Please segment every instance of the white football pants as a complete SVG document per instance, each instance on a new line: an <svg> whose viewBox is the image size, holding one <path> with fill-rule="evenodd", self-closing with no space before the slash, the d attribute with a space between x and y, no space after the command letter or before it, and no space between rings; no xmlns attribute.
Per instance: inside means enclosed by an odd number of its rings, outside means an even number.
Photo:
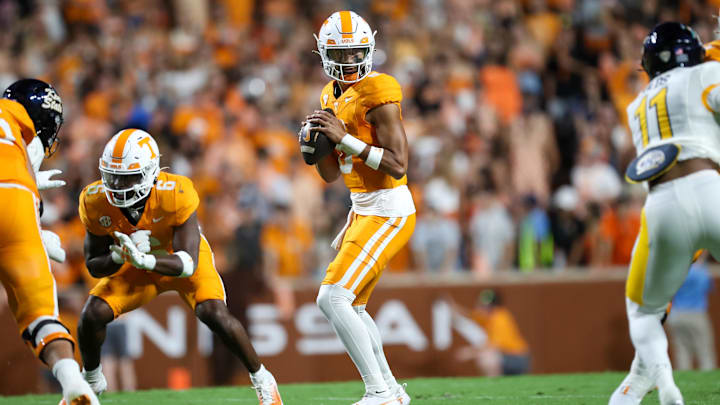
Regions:
<svg viewBox="0 0 720 405"><path fill-rule="evenodd" d="M695 252L700 249L708 249L714 257L720 258L720 174L713 170L704 170L655 186L649 194L643 208L640 232L636 240L626 286L628 320L631 338L636 351L636 355L644 366L648 375L658 386L662 403L667 403L680 395L673 381L669 357L667 352L668 344L661 322L665 310L686 277Z"/></svg>
<svg viewBox="0 0 720 405"><path fill-rule="evenodd" d="M626 287L627 297L639 306L638 311L646 313L658 313L664 311L685 279L695 252L701 249L708 249L716 259L720 259L720 174L712 170L703 170L675 180L655 186L648 195L642 214L641 229L636 241Z"/></svg>

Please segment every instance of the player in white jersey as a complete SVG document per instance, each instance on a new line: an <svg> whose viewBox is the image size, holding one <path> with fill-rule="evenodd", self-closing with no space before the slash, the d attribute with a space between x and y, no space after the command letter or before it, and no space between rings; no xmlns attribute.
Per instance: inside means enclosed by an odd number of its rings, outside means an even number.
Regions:
<svg viewBox="0 0 720 405"><path fill-rule="evenodd" d="M703 62L705 52L697 35L691 28L679 23L669 22L656 26L645 39L642 63L651 80L647 86L627 108L632 135L638 156L628 167L625 177L634 182L647 182L649 191L642 213L640 232L636 240L626 286L626 301L631 339L636 351L630 372L610 398L610 405L639 404L646 392L658 386L661 405L683 405L682 396L673 379L666 336L661 325L667 306L685 279L695 252L699 249L708 249L716 258L720 258L720 176L717 170L720 163L720 127L715 118L720 111L720 62Z"/></svg>

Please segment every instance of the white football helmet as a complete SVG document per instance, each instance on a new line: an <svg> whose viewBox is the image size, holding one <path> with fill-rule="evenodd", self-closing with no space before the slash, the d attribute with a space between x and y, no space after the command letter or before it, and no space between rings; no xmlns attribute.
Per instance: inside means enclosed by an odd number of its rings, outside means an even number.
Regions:
<svg viewBox="0 0 720 405"><path fill-rule="evenodd" d="M321 58L325 73L332 78L343 83L355 83L366 77L372 71L372 59L375 43L374 37L376 32L373 32L367 22L355 12L349 11L340 11L332 14L323 24L318 35L314 35L317 42L318 52Z"/></svg>
<svg viewBox="0 0 720 405"><path fill-rule="evenodd" d="M106 196L109 202L114 206L123 208L131 206L148 196L160 171L159 160L159 150L156 142L149 133L138 129L123 129L113 136L105 147L99 162L99 167Z"/></svg>

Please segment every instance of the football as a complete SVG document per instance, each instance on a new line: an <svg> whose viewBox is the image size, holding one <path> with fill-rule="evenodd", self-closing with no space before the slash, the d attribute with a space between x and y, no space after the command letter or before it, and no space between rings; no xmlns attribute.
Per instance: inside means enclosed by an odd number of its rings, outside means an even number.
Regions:
<svg viewBox="0 0 720 405"><path fill-rule="evenodd" d="M329 140L327 136L321 132L312 129L317 125L309 123L305 123L301 129L299 135L300 148L302 153L303 158L306 164L311 165L316 163L331 152L335 148L335 144ZM326 111L332 112L332 110L326 109Z"/></svg>

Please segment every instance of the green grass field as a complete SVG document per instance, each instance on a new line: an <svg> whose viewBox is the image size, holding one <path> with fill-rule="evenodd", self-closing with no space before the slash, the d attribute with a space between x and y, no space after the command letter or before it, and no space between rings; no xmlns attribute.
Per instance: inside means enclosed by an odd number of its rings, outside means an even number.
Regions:
<svg viewBox="0 0 720 405"><path fill-rule="evenodd" d="M610 394L624 377L624 373L599 373L595 374L549 375L495 378L424 378L405 380L408 384L407 391L412 397L412 405L439 404L457 405L484 404L520 405L539 404L606 405ZM101 397L102 404L172 405L258 404L254 392L248 387L229 387L225 388L202 388L185 391L152 390L133 393L106 394ZM325 405L351 404L360 398L363 392L362 384L357 382L311 384L287 384L281 386L284 403L288 405L300 404ZM720 371L708 372L676 372L676 380L685 397L686 405L720 404ZM0 405L58 404L59 395L31 395L33 396L0 397ZM658 404L657 392L653 392L644 399L643 404Z"/></svg>

